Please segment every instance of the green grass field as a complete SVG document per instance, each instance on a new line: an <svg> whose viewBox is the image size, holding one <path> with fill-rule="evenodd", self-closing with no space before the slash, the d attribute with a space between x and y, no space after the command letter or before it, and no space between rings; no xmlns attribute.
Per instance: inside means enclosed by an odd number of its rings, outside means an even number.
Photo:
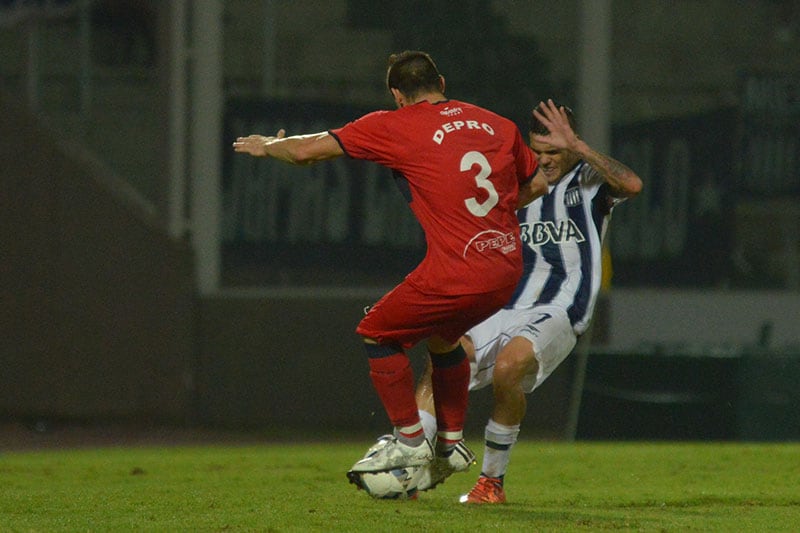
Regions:
<svg viewBox="0 0 800 533"><path fill-rule="evenodd" d="M119 447L55 451L3 452L0 456L0 531L373 531L605 531L800 531L800 444L607 443L561 443L522 441L516 446L506 484L509 501L506 505L466 507L457 503L458 496L472 486L478 471L454 475L443 485L413 501L376 501L347 483L344 473L370 443L229 445L128 448ZM473 440L476 451L483 447Z"/></svg>

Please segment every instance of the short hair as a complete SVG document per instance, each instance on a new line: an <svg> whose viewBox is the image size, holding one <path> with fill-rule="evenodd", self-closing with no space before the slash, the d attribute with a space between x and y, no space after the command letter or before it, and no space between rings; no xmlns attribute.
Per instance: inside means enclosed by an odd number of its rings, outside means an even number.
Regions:
<svg viewBox="0 0 800 533"><path fill-rule="evenodd" d="M530 133L541 135L546 135L550 133L546 126L543 124L531 113L529 128ZM577 128L574 113L571 108L557 104L556 105L557 108L563 108L566 113L568 121L574 132ZM537 105L535 109L540 110L540 105Z"/></svg>
<svg viewBox="0 0 800 533"><path fill-rule="evenodd" d="M386 82L388 89L398 89L405 97L413 99L423 92L442 90L440 82L441 75L429 54L421 51L406 51L389 56Z"/></svg>

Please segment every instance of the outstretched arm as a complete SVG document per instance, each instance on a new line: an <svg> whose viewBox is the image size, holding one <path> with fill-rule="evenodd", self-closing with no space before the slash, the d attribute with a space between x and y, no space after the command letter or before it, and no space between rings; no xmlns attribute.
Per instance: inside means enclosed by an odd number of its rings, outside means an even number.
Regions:
<svg viewBox="0 0 800 533"><path fill-rule="evenodd" d="M520 188L518 195L517 210L525 206L537 198L547 193L548 189L548 184L541 171L542 170L538 168L532 179Z"/></svg>
<svg viewBox="0 0 800 533"><path fill-rule="evenodd" d="M593 149L574 132L569 123L565 110L556 106L551 99L546 103L541 103L533 112L534 116L550 131L549 135L535 135L534 139L538 142L546 143L560 149L566 149L572 151L593 167L612 188L613 196L620 197L632 197L638 195L642 188L642 181L638 175L624 164L608 156Z"/></svg>
<svg viewBox="0 0 800 533"><path fill-rule="evenodd" d="M258 157L271 157L289 163L299 165L305 165L341 156L344 152L336 140L327 132L313 134L285 137L285 130L281 129L276 136L251 135L244 137L238 137L233 143L234 152L245 153Z"/></svg>

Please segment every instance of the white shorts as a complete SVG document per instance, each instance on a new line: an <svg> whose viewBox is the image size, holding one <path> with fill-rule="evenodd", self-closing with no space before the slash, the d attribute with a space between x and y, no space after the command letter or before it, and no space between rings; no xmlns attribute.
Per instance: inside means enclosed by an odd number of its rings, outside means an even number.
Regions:
<svg viewBox="0 0 800 533"><path fill-rule="evenodd" d="M530 393L544 381L570 353L576 344L577 339L565 310L559 307L547 305L524 309L502 309L483 322L471 329L467 334L471 338L475 348L475 361L471 363L471 373L470 390L478 390L491 384L497 355L512 337L520 336L532 341L535 358L538 362L538 373L526 375L522 382L523 391Z"/></svg>

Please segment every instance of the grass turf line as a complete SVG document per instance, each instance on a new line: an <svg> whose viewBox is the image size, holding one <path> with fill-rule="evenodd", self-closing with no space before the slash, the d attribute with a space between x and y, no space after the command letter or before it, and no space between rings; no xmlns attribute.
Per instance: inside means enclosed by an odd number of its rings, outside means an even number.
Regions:
<svg viewBox="0 0 800 533"><path fill-rule="evenodd" d="M0 531L407 531L414 528L443 532L493 530L506 531L797 531L800 523L800 443L560 443L521 441L514 449L506 484L508 505L463 507L456 499L473 485L480 466L465 474L457 474L435 490L420 494L418 501L379 501L349 485L343 473L362 455L370 443L234 446L193 446L150 448L113 448L5 453L0 456Z"/></svg>

